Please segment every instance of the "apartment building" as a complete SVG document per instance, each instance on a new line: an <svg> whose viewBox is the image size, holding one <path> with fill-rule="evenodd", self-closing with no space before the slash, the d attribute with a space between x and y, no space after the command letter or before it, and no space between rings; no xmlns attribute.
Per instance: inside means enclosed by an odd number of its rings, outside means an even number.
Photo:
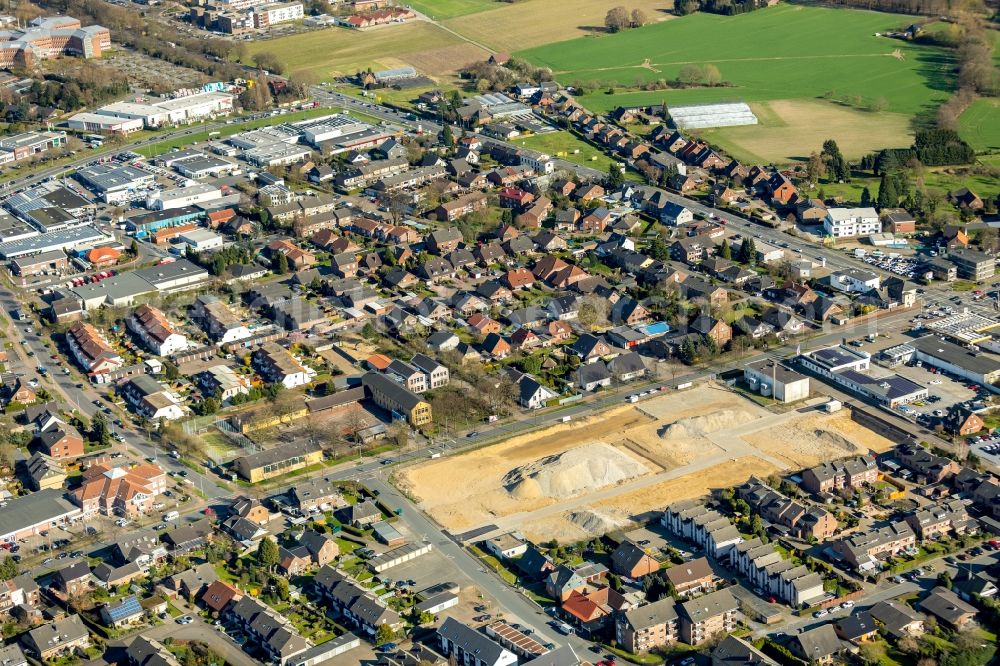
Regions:
<svg viewBox="0 0 1000 666"><path fill-rule="evenodd" d="M679 640L679 616L677 610L677 602L671 597L667 596L660 600L617 615L615 622L615 637L619 645L630 652L638 654L652 649L672 645Z"/></svg>
<svg viewBox="0 0 1000 666"><path fill-rule="evenodd" d="M739 616L737 601L727 588L679 604L680 623L679 628L679 637L683 642L696 646L704 643L721 634L728 634L735 630Z"/></svg>
<svg viewBox="0 0 1000 666"><path fill-rule="evenodd" d="M991 255L971 249L965 248L951 251L948 256L951 261L955 266L958 278L980 282L990 280L996 272L996 259Z"/></svg>
<svg viewBox="0 0 1000 666"><path fill-rule="evenodd" d="M863 208L829 208L823 223L823 228L826 235L836 238L842 238L864 236L881 233L882 224L875 209L870 207Z"/></svg>

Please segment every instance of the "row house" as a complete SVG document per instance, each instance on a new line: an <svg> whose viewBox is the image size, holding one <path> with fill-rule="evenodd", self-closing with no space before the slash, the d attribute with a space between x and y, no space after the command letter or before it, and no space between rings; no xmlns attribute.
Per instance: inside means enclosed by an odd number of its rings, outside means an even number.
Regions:
<svg viewBox="0 0 1000 666"><path fill-rule="evenodd" d="M396 632L403 627L403 621L397 613L384 604L381 600L344 573L340 572L331 565L327 565L318 571L313 582L314 592L329 602L331 611L359 631L370 638L374 638L380 626L387 625Z"/></svg>
<svg viewBox="0 0 1000 666"><path fill-rule="evenodd" d="M68 346L73 357L83 370L91 375L105 374L121 368L124 364L124 360L110 345L104 336L93 325L83 322L75 322L67 331L65 337Z"/></svg>
<svg viewBox="0 0 1000 666"><path fill-rule="evenodd" d="M277 665L282 666L297 656L309 650L312 646L306 639L301 636L289 620L265 604L246 594L234 603L226 612L226 616L250 636Z"/></svg>
<svg viewBox="0 0 1000 666"><path fill-rule="evenodd" d="M968 515L966 501L955 498L921 508L906 516L905 521L916 533L920 540L935 539L952 534L960 535L975 529L976 522Z"/></svg>
<svg viewBox="0 0 1000 666"><path fill-rule="evenodd" d="M160 356L168 356L186 350L188 346L187 337L178 331L175 325L169 321L164 313L156 308L143 304L138 307L126 321L127 326L141 341L146 348Z"/></svg>
<svg viewBox="0 0 1000 666"><path fill-rule="evenodd" d="M406 158L393 158L384 160L377 160L364 164L359 165L338 175L334 180L336 187L343 190L362 189L379 180L409 170L410 166Z"/></svg>
<svg viewBox="0 0 1000 666"><path fill-rule="evenodd" d="M901 444L894 451L894 456L900 463L914 474L917 482L928 484L939 483L952 476L959 473L961 466L956 462L945 457L936 455L916 444Z"/></svg>
<svg viewBox="0 0 1000 666"><path fill-rule="evenodd" d="M479 192L472 192L451 201L441 204L433 210L433 214L438 221L452 222L474 212L484 209L488 204L488 199L485 193Z"/></svg>
<svg viewBox="0 0 1000 666"><path fill-rule="evenodd" d="M730 550L743 540L739 532L726 517L698 501L692 500L678 503L665 510L660 523L672 533L698 545L705 549L706 554L716 559L726 556Z"/></svg>
<svg viewBox="0 0 1000 666"><path fill-rule="evenodd" d="M834 555L846 562L853 569L861 573L871 572L878 569L880 561L897 555L901 552L915 548L917 539L915 532L906 522L900 522L853 533L833 542L830 546Z"/></svg>
<svg viewBox="0 0 1000 666"><path fill-rule="evenodd" d="M737 495L765 520L788 529L795 536L801 539L813 539L822 540L831 537L838 527L836 519L828 512L821 508L808 506L792 500L771 488L755 477L751 477L747 483L737 488Z"/></svg>
<svg viewBox="0 0 1000 666"><path fill-rule="evenodd" d="M730 565L749 579L754 586L759 588L794 607L800 607L812 605L826 594L823 587L823 581L820 575L810 571L804 566L798 566L783 557L771 544L765 544L755 537L736 546L730 554Z"/></svg>
<svg viewBox="0 0 1000 666"><path fill-rule="evenodd" d="M291 389L308 384L312 379L314 372L302 365L288 350L273 342L268 342L261 346L253 355L254 366L264 379L271 383L281 383L286 389Z"/></svg>
<svg viewBox="0 0 1000 666"><path fill-rule="evenodd" d="M191 306L192 317L199 322L207 334L219 344L227 344L251 337L251 331L229 307L213 295L200 295Z"/></svg>
<svg viewBox="0 0 1000 666"><path fill-rule="evenodd" d="M801 474L802 478L801 486L808 492L815 494L825 493L846 488L856 489L875 483L878 479L878 471L875 458L870 455L860 455L848 459L826 462L806 470Z"/></svg>

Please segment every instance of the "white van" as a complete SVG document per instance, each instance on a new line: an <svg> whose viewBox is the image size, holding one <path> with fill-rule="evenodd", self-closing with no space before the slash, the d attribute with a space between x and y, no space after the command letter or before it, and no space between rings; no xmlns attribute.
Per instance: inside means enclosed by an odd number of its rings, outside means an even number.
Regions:
<svg viewBox="0 0 1000 666"><path fill-rule="evenodd" d="M179 511L170 511L163 515L163 520L167 522L176 521L179 517Z"/></svg>

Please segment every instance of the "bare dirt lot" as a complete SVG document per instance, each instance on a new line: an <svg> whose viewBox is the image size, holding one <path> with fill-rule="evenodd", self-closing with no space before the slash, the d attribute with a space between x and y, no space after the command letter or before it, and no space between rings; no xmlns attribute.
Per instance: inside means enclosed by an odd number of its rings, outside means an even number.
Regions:
<svg viewBox="0 0 1000 666"><path fill-rule="evenodd" d="M674 501L705 495L712 489L737 485L751 476L788 472L869 449L880 451L891 447L891 442L852 422L848 411L832 415L810 410L773 413L723 386L703 385L686 391L666 393L634 405L625 405L580 421L557 425L478 450L404 469L397 476L397 482L420 501L421 507L444 527L457 532L493 523L501 529L519 529L530 538L571 541L623 528Z"/></svg>
<svg viewBox="0 0 1000 666"><path fill-rule="evenodd" d="M892 447L893 442L851 420L849 411L843 410L833 415L817 412L804 415L798 419L747 435L743 438L750 444L764 452L786 461L792 466L807 467L838 458L862 453L869 449L880 453Z"/></svg>

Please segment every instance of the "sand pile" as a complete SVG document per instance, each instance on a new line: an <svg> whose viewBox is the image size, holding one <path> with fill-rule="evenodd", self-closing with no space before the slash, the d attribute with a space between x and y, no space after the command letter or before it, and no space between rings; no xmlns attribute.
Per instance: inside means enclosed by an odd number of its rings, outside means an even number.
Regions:
<svg viewBox="0 0 1000 666"><path fill-rule="evenodd" d="M551 455L510 470L503 478L503 485L512 496L521 500L541 498L569 498L584 492L619 483L650 472L644 464L630 457L622 451L604 443L592 443L557 454Z"/></svg>
<svg viewBox="0 0 1000 666"><path fill-rule="evenodd" d="M708 434L724 429L738 426L757 417L746 410L736 409L723 409L706 415L689 417L680 419L668 425L662 430L661 438L669 440L684 440L704 437Z"/></svg>
<svg viewBox="0 0 1000 666"><path fill-rule="evenodd" d="M582 529L590 535L603 535L609 532L625 527L629 525L629 521L606 513L590 509L575 511L569 512L566 516L568 522Z"/></svg>
<svg viewBox="0 0 1000 666"><path fill-rule="evenodd" d="M828 445L842 449L847 452L854 452L858 451L859 447L842 435L834 432L820 429L814 429L813 434L817 441L822 444Z"/></svg>

